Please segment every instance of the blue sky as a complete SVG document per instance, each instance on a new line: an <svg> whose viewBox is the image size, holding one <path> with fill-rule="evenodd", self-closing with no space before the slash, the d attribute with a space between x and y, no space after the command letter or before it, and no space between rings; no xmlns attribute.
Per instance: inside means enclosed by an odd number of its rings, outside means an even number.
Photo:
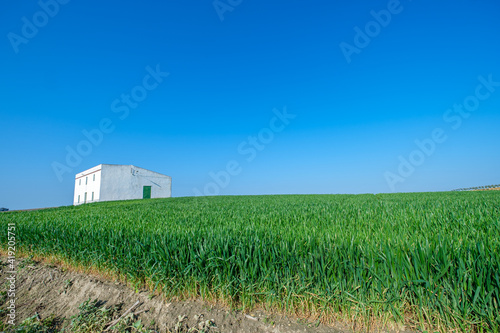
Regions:
<svg viewBox="0 0 500 333"><path fill-rule="evenodd" d="M451 190L455 188L500 183L500 130L500 45L498 41L500 4L493 0L432 1L428 0L374 1L302 1L222 0L191 3L179 1L105 1L47 0L33 3L5 0L0 14L1 122L0 207L18 209L72 204L74 174L99 164L132 164L170 175L173 179L173 196L191 196L197 194L366 193ZM96 131L104 120L111 129L91 143L81 131ZM215 181L210 173L223 175L229 161L237 163L239 172ZM83 153L70 165L66 162L68 148ZM458 113L452 107L466 103L468 109ZM289 114L283 122L275 114ZM414 141L424 142L422 149Z"/></svg>

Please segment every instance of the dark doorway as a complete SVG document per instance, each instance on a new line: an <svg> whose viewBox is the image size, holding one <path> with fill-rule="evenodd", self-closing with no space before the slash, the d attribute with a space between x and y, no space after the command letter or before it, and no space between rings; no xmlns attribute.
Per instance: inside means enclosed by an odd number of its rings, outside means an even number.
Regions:
<svg viewBox="0 0 500 333"><path fill-rule="evenodd" d="M143 199L146 199L151 198L151 186L143 186Z"/></svg>

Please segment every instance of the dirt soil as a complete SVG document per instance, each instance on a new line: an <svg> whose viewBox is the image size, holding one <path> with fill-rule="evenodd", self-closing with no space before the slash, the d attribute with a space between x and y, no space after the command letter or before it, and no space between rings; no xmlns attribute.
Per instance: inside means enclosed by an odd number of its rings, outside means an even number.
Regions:
<svg viewBox="0 0 500 333"><path fill-rule="evenodd" d="M136 292L121 283L106 281L101 278L74 272L56 266L24 260L17 269L16 290L16 324L38 312L42 319L54 315L68 319L78 313L78 305L89 299L99 299L106 307L120 304L123 313L139 300L140 305L133 310L144 323L149 323L154 320L161 332L172 330L177 322L179 316L187 316L188 326L193 327L196 323L195 316L203 315L204 320L213 320L217 328L209 332L282 332L286 333L299 332L352 332L342 327L327 327L323 325L318 326L306 323L300 323L297 319L268 315L260 311L251 312L247 314L199 301L166 301L145 291ZM7 266L2 265L2 283L5 282ZM6 262L6 257L1 257L2 264ZM3 283L1 292L6 289Z"/></svg>
<svg viewBox="0 0 500 333"><path fill-rule="evenodd" d="M209 332L234 332L251 333L255 332L292 333L297 332L316 333L333 332L340 333L353 331L340 325L331 327L320 324L308 323L298 319L275 315L259 311L244 313L201 301L167 301L158 296L153 296L147 291L136 292L123 284L117 282L107 281L103 278L75 272L54 265L42 263L27 259L21 260L17 270L16 287L16 324L36 313L43 319L53 315L66 319L65 325L69 323L70 317L78 314L78 306L89 299L97 299L107 306L120 305L122 314L138 301L141 303L131 312L138 313L138 317L145 324L150 323L153 319L160 333L172 331L180 316L187 316L188 327L194 327L197 323L196 319L202 315L203 320L212 320L217 327ZM4 283L6 277L4 271L8 270L5 256L0 256L2 263L0 274ZM2 284L1 292L5 290L5 284ZM0 308L5 308L5 304L1 304Z"/></svg>

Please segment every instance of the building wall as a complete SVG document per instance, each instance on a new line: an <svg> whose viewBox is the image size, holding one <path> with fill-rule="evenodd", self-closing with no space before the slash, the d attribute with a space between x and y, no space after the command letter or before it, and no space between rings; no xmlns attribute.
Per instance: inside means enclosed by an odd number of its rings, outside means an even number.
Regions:
<svg viewBox="0 0 500 333"><path fill-rule="evenodd" d="M75 205L100 201L100 195L101 173L101 164L95 167L80 173L76 175L75 180L74 205Z"/></svg>
<svg viewBox="0 0 500 333"><path fill-rule="evenodd" d="M143 186L151 186L151 198L166 198L171 197L171 177L131 165L118 165L102 164L80 173L76 175L75 180L74 205L100 201L128 200L133 199L143 199Z"/></svg>
<svg viewBox="0 0 500 333"><path fill-rule="evenodd" d="M141 168L130 165L107 165L105 163L102 167L102 172L100 196L100 201L124 200L139 199L143 199L143 186L151 186L151 198L166 198L171 197L171 177Z"/></svg>

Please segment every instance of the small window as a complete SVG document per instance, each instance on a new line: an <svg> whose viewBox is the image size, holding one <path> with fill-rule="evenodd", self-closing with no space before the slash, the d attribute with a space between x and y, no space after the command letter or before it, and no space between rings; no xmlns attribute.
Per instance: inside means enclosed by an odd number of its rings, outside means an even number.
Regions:
<svg viewBox="0 0 500 333"><path fill-rule="evenodd" d="M87 186L88 182L88 177L86 177L86 183L85 183Z"/></svg>
<svg viewBox="0 0 500 333"><path fill-rule="evenodd" d="M79 185L81 185L81 177L79 180Z"/></svg>
<svg viewBox="0 0 500 333"><path fill-rule="evenodd" d="M80 195L78 195L78 203L80 203Z"/></svg>
<svg viewBox="0 0 500 333"><path fill-rule="evenodd" d="M95 174L93 174L93 181L95 181Z"/></svg>
<svg viewBox="0 0 500 333"><path fill-rule="evenodd" d="M85 192L84 195L84 203L88 202L87 201L87 192Z"/></svg>
<svg viewBox="0 0 500 333"><path fill-rule="evenodd" d="M94 192L92 192L92 196L90 197L92 197L92 201L94 201Z"/></svg>

